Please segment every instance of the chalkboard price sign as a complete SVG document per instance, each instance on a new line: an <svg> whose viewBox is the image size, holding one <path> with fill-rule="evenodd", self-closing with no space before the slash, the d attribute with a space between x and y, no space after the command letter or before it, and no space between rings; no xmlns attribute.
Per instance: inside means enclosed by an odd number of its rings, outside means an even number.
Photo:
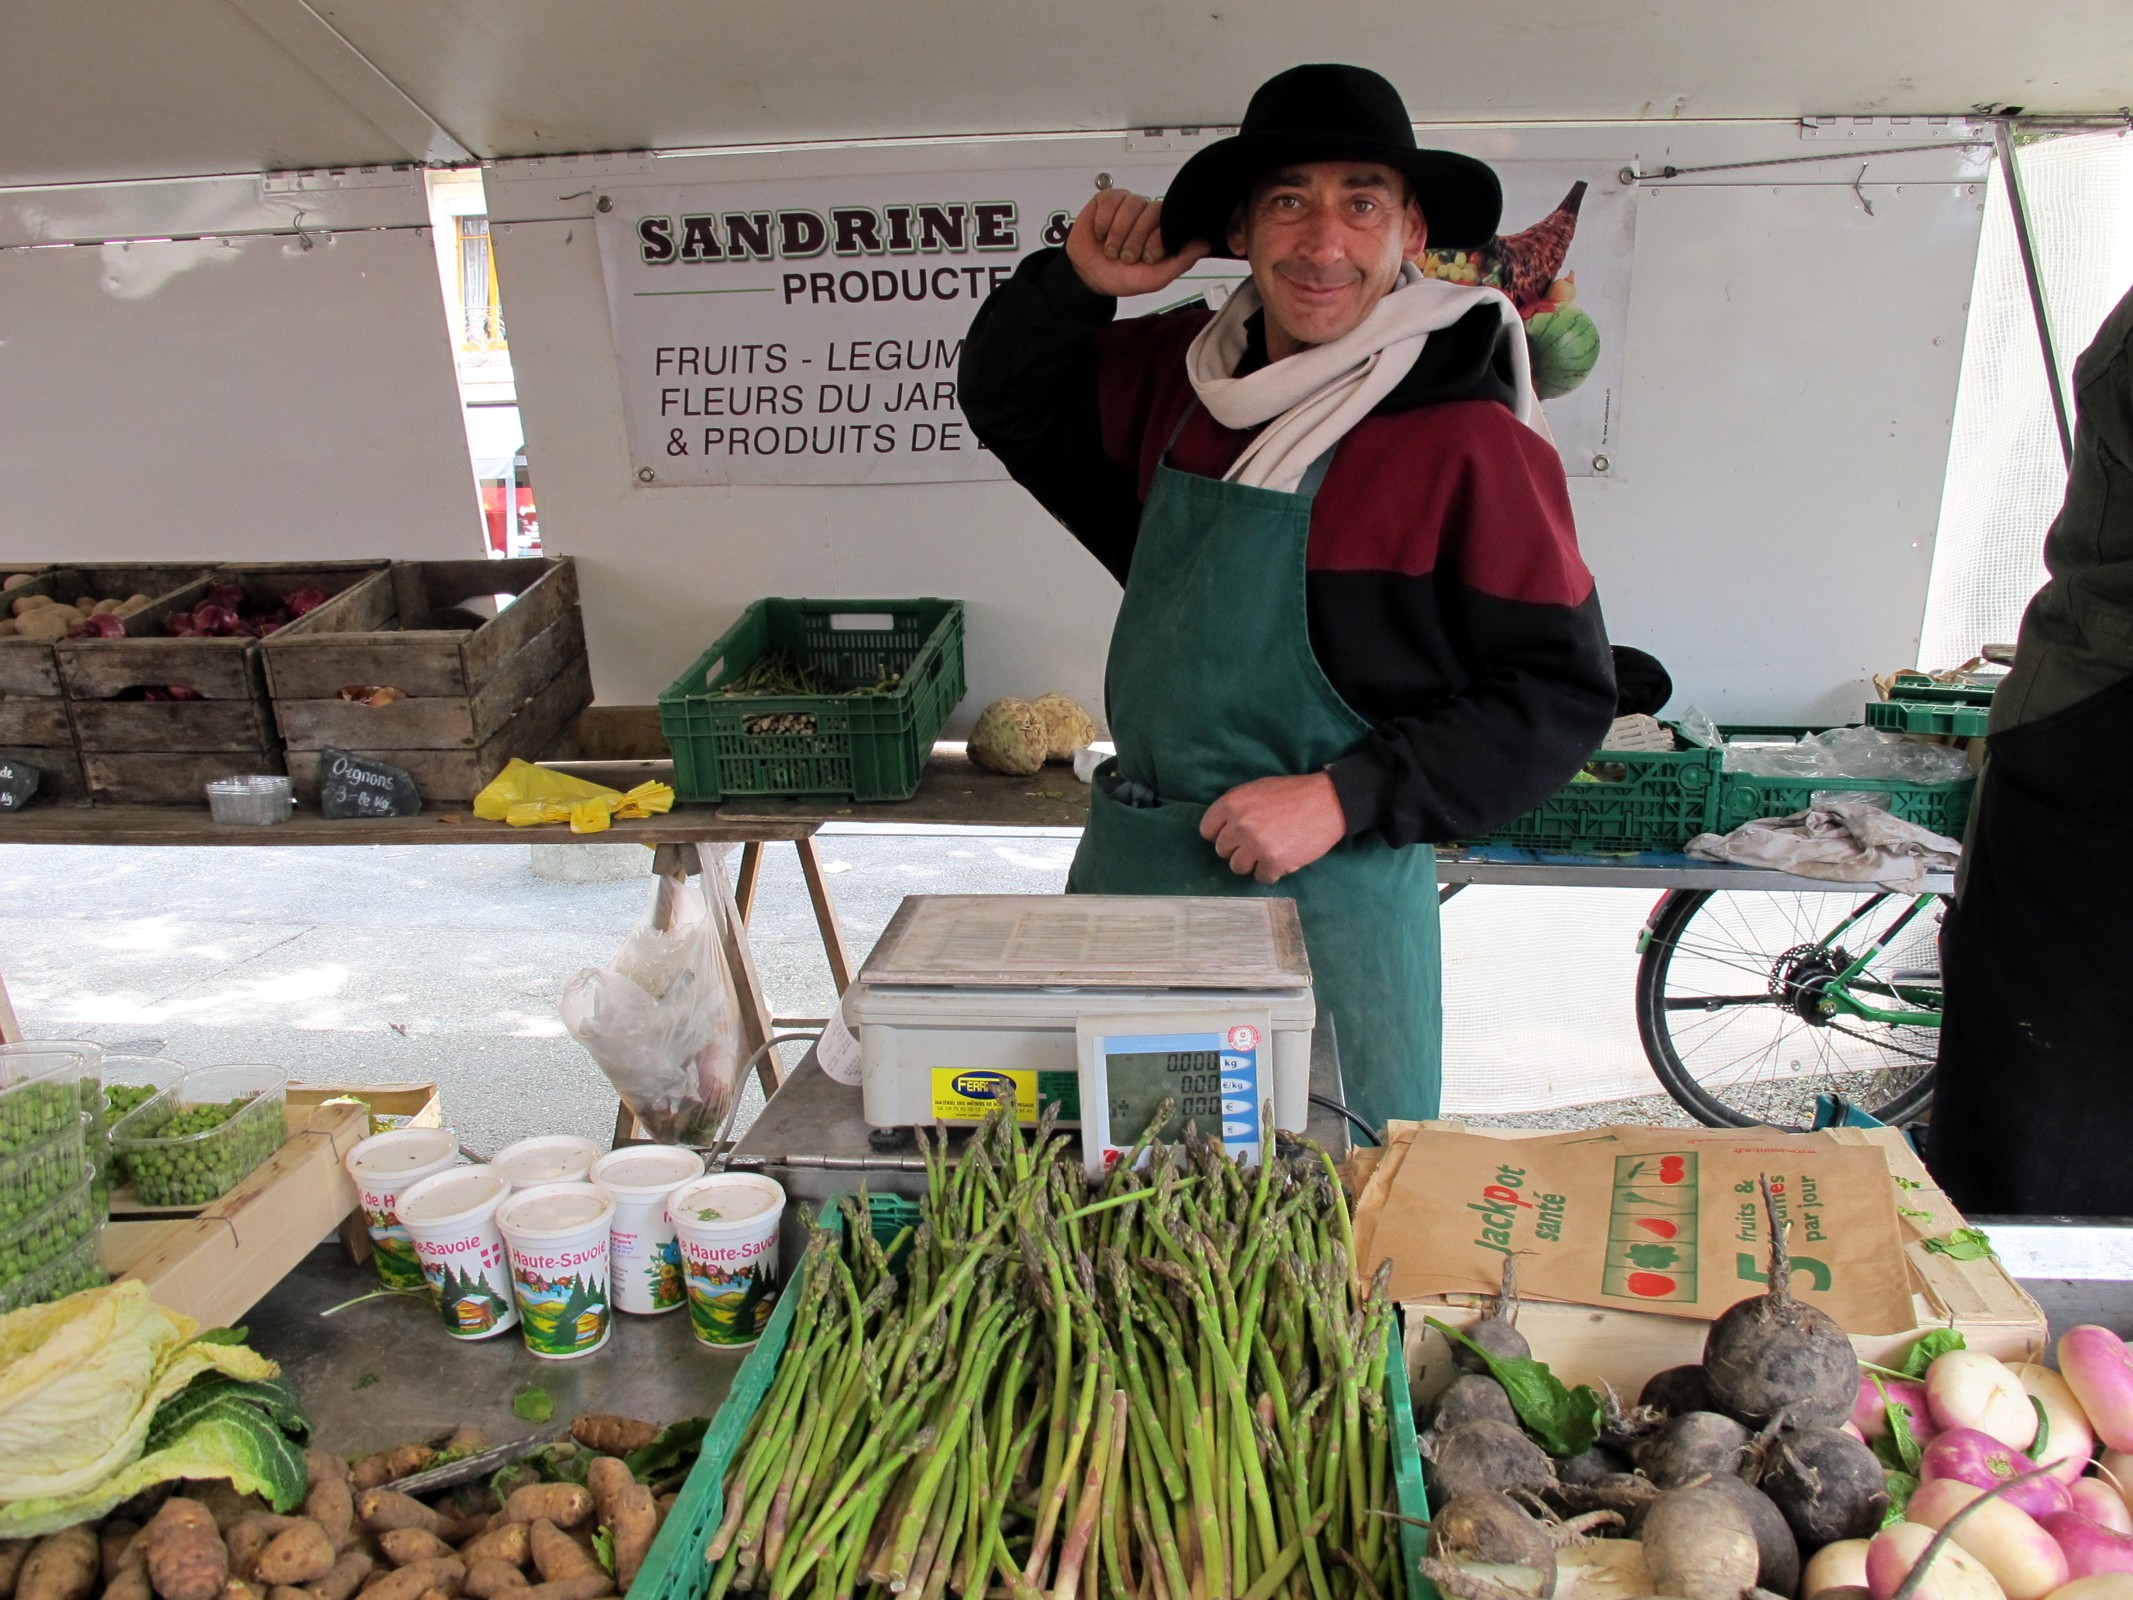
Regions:
<svg viewBox="0 0 2133 1600"><path fill-rule="evenodd" d="M41 769L19 760L0 760L0 812L19 810L37 793L42 777Z"/></svg>
<svg viewBox="0 0 2133 1600"><path fill-rule="evenodd" d="M411 775L403 769L345 750L329 748L322 753L320 768L321 810L327 819L367 818L418 815L421 810L421 799Z"/></svg>

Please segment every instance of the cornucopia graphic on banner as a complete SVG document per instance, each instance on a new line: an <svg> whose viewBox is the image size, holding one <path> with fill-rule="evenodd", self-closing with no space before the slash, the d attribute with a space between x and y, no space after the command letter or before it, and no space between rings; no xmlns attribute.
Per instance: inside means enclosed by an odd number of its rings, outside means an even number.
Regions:
<svg viewBox="0 0 2133 1600"><path fill-rule="evenodd" d="M1472 250L1426 249L1415 263L1427 277L1500 288L1513 302L1524 321L1530 350L1534 388L1543 400L1557 398L1575 390L1596 367L1600 348L1599 332L1591 317L1576 304L1575 272L1565 269L1587 183L1579 179L1552 213L1518 233L1496 236Z"/></svg>

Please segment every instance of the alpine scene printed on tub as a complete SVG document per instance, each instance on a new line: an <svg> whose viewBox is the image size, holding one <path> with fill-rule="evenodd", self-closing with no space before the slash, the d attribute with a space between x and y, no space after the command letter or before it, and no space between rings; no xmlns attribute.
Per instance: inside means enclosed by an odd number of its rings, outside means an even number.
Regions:
<svg viewBox="0 0 2133 1600"><path fill-rule="evenodd" d="M692 1329L700 1340L711 1345L747 1345L757 1340L768 1323L780 1285L776 1265L776 1242L774 1238L757 1245L737 1247L682 1243Z"/></svg>
<svg viewBox="0 0 2133 1600"><path fill-rule="evenodd" d="M431 1286L411 1237L398 1220L392 1197L366 1194L362 1196L365 1221L373 1243L379 1279L386 1289L418 1292Z"/></svg>
<svg viewBox="0 0 2133 1600"><path fill-rule="evenodd" d="M679 1239L669 1238L655 1246L640 1267L644 1280L644 1287L654 1307L661 1310L680 1305L686 1293L686 1287Z"/></svg>
<svg viewBox="0 0 2133 1600"><path fill-rule="evenodd" d="M513 1261L512 1280L522 1319L522 1331L529 1350L538 1355L570 1356L594 1348L606 1337L610 1312L607 1274L578 1271L562 1277L543 1276L520 1261Z"/></svg>

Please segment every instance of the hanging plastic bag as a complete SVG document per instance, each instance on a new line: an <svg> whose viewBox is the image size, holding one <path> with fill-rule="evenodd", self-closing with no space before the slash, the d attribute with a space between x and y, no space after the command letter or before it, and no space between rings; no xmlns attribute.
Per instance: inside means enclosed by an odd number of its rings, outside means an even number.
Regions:
<svg viewBox="0 0 2133 1600"><path fill-rule="evenodd" d="M600 1065L621 1099L655 1140L666 1143L708 1145L719 1139L733 1106L747 1057L734 985L719 941L717 927L696 881L687 879L673 889L673 926L663 931L644 924L631 933L607 967L575 971L564 982L559 1009L566 1029Z"/></svg>

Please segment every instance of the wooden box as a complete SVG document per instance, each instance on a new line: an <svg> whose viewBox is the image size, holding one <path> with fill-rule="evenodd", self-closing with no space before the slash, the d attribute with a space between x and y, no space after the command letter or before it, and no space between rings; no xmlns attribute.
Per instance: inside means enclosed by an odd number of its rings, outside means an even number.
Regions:
<svg viewBox="0 0 2133 1600"><path fill-rule="evenodd" d="M59 674L55 641L0 636L0 758L20 759L38 767L44 775L38 798L77 802L88 798L76 733ZM12 616L14 602L36 594L69 604L81 597L127 599L144 594L154 601L203 575L201 565L110 564L40 568L27 581L0 593L0 611Z"/></svg>
<svg viewBox="0 0 2133 1600"><path fill-rule="evenodd" d="M222 1198L192 1217L112 1222L103 1230L99 1252L111 1273L144 1282L157 1302L196 1318L205 1328L234 1324L358 1207L357 1192L343 1165L348 1152L370 1131L364 1108L354 1103L305 1104L292 1093L287 1107L289 1136L283 1147Z"/></svg>
<svg viewBox="0 0 2133 1600"><path fill-rule="evenodd" d="M204 803L203 784L226 776L284 771L261 660L260 640L249 637L173 637L166 628L170 615L197 606L213 584L237 583L254 602L277 603L294 591L315 586L334 596L382 570L378 561L226 567L199 576L126 620L125 638L64 641L54 649L91 799L100 803ZM201 697L182 701L149 701L131 697L136 690L182 686ZM287 625L286 631L301 631L311 623L310 614Z"/></svg>
<svg viewBox="0 0 2133 1600"><path fill-rule="evenodd" d="M300 798L316 800L320 753L331 746L374 757L409 771L425 801L469 801L511 758L536 758L593 698L574 564L570 559L525 559L395 563L307 617L305 629L273 636L263 650L276 720L287 747L288 768ZM343 697L341 691L358 687L395 689L401 697L379 706Z"/></svg>
<svg viewBox="0 0 2133 1600"><path fill-rule="evenodd" d="M1880 1336L1853 1335L1853 1344L1864 1361L1895 1366L1924 1333L1950 1326L1962 1332L1968 1346L2007 1361L2040 1361L2050 1347L2046 1316L1995 1256L1966 1262L1925 1249L1925 1241L1965 1226L1964 1220L1935 1184L1908 1142L1894 1128L1828 1130L1838 1142L1870 1145L1880 1149L1901 1192L1898 1215L1910 1274L1915 1326L1908 1331ZM1520 1302L1517 1324L1539 1358L1568 1384L1609 1382L1628 1403L1659 1370L1699 1362L1709 1323L1698 1319L1527 1299ZM1411 1386L1418 1409L1450 1382L1454 1372L1447 1340L1423 1322L1426 1315L1459 1329L1485 1315L1484 1296L1454 1296L1402 1305ZM1524 1130L1472 1128L1474 1134L1517 1138Z"/></svg>

